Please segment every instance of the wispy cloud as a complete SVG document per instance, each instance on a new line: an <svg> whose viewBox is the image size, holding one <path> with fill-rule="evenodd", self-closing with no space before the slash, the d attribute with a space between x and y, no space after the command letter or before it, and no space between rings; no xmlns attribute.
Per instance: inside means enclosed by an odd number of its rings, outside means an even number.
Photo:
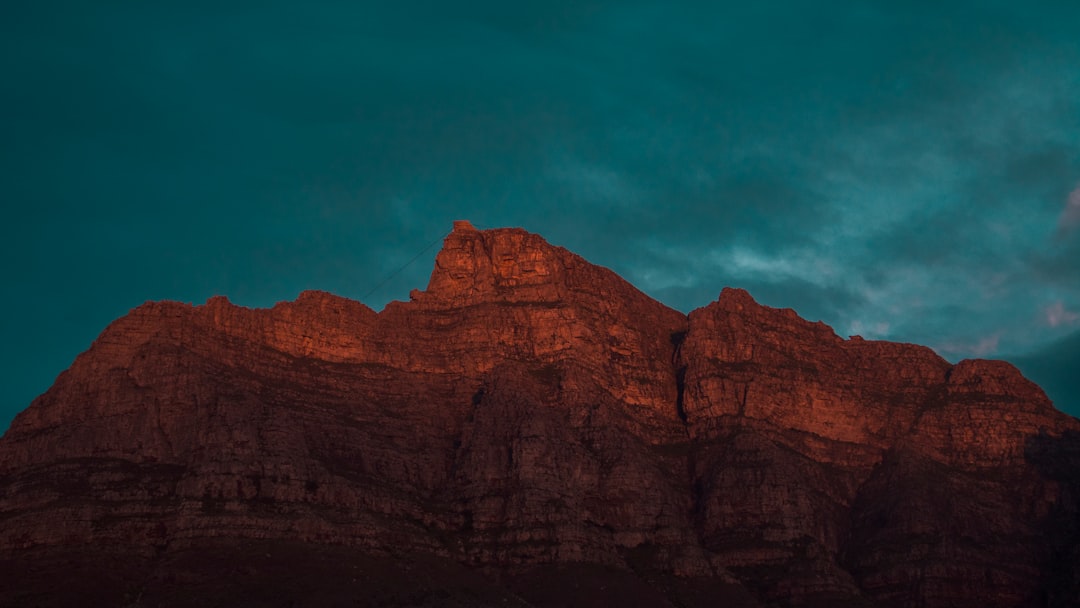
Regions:
<svg viewBox="0 0 1080 608"><path fill-rule="evenodd" d="M971 342L959 341L951 341L940 344L933 348L944 355L950 355L972 357L984 357L996 354L999 350L1002 332L998 331L990 335L980 337Z"/></svg>
<svg viewBox="0 0 1080 608"><path fill-rule="evenodd" d="M1080 313L1068 310L1065 306L1063 302L1059 300L1048 306L1043 309L1043 317L1047 325L1051 327L1068 326L1076 323L1080 318Z"/></svg>
<svg viewBox="0 0 1080 608"><path fill-rule="evenodd" d="M1080 224L1080 183L1069 194L1058 221L1058 228L1057 233L1059 238L1072 233Z"/></svg>
<svg viewBox="0 0 1080 608"><path fill-rule="evenodd" d="M890 323L881 321L875 322L864 322L860 320L853 320L849 326L849 335L857 335L865 338L876 339L883 339L888 337L890 328Z"/></svg>

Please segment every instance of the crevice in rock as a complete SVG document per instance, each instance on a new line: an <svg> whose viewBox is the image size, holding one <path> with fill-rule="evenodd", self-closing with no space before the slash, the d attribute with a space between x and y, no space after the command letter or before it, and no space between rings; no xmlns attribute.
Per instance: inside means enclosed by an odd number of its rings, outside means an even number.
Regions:
<svg viewBox="0 0 1080 608"><path fill-rule="evenodd" d="M692 508L692 515L696 526L704 515L705 505L705 492L704 483L701 478L696 476L696 472L692 470L691 474L693 478L691 486ZM702 534L700 529L697 530L700 539Z"/></svg>
<svg viewBox="0 0 1080 608"><path fill-rule="evenodd" d="M688 420L684 405L685 377L687 369L687 365L682 365L677 368L675 374L677 394L676 395L676 412L681 421L685 424Z"/></svg>
<svg viewBox="0 0 1080 608"><path fill-rule="evenodd" d="M670 341L673 347L671 359L671 363L675 370L676 392L676 412L678 416L683 423L687 423L687 415L684 406L685 378L687 370L687 365L681 361L681 349L689 330L671 332L670 337Z"/></svg>
<svg viewBox="0 0 1080 608"><path fill-rule="evenodd" d="M681 354L681 348L687 336L688 330L672 331L669 337L671 343L673 347L671 361L673 365L678 365Z"/></svg>
<svg viewBox="0 0 1080 608"><path fill-rule="evenodd" d="M740 418L745 417L746 413L746 407L748 398L749 388L752 382L750 380L744 384L739 406L738 414Z"/></svg>

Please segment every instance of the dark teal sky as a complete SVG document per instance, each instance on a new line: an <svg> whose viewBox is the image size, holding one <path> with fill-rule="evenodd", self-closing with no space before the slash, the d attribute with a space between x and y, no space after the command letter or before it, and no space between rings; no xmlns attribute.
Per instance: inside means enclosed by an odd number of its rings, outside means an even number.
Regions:
<svg viewBox="0 0 1080 608"><path fill-rule="evenodd" d="M683 311L707 304L727 285L746 287L763 303L788 307L848 334L928 344L951 360L972 356L1019 356L1025 371L1048 386L1060 409L1080 414L1080 82L1080 3L1072 2L589 2L37 2L6 2L0 10L0 188L4 260L1 429L112 321L148 299L200 302L218 293L247 306L266 306L312 287L363 300L376 309L426 284L435 248L368 298L363 295L462 217L482 227L521 226L617 271L656 298Z"/></svg>

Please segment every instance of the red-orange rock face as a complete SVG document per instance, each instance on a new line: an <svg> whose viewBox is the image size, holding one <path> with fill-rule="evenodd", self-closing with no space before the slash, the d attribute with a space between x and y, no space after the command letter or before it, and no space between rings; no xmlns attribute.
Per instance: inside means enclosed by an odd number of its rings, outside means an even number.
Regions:
<svg viewBox="0 0 1080 608"><path fill-rule="evenodd" d="M0 605L70 603L48 580L68 569L105 604L186 605L175 580L226 603L219 569L196 564L248 560L261 565L227 575L316 605L348 598L387 603L582 605L626 596L643 605L728 605L1035 606L1075 602L1080 423L1055 410L1042 392L1005 362L965 361L953 366L922 346L840 339L829 327L757 304L742 290L725 289L717 301L686 316L655 302L612 273L520 229L480 231L461 221L446 239L427 289L378 313L359 303L316 291L266 310L246 310L218 297L197 308L170 302L146 304L116 322L17 419L0 443ZM338 556L305 576L322 595L286 584L273 571Z"/></svg>

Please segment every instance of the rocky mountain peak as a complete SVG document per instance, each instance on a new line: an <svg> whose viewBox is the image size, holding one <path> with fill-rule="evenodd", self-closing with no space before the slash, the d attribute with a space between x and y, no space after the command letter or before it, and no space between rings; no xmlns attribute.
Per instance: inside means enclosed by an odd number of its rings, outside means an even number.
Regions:
<svg viewBox="0 0 1080 608"><path fill-rule="evenodd" d="M427 289L423 292L414 291L411 295L412 300L456 306L466 306L486 301L525 302L557 302L565 296L567 287L567 274L577 261L575 256L563 249L552 246L539 236L516 228L479 231L468 222L458 220L444 240L443 247L437 255Z"/></svg>

